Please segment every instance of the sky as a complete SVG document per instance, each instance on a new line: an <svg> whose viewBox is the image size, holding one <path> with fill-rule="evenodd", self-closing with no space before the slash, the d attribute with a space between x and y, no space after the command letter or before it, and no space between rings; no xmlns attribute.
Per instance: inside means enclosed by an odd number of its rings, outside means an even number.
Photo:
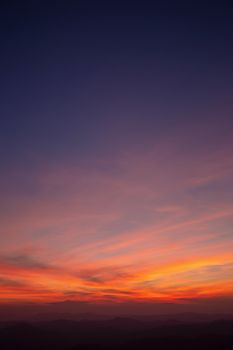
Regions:
<svg viewBox="0 0 233 350"><path fill-rule="evenodd" d="M165 304L176 305L210 305L209 311L221 311L220 300L228 312L233 298L233 113L232 97L233 87L232 10L221 2L210 5L205 2L167 2L152 4L148 1L124 2L64 2L23 1L18 3L10 2L2 8L0 25L1 35L0 178L0 304L72 302L113 306L126 303L140 306Z"/></svg>

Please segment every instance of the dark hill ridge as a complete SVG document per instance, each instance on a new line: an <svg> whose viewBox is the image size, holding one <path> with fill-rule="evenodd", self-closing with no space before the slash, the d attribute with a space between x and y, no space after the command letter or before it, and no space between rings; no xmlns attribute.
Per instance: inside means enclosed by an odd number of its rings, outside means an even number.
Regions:
<svg viewBox="0 0 233 350"><path fill-rule="evenodd" d="M195 349L202 350L207 349L233 350L233 321L225 320L220 320L212 322L187 324L160 324L154 321L140 321L129 318L116 318L111 320L89 321L73 321L59 320L50 322L16 323L7 323L0 328L0 349L3 350L37 350L41 349L46 350L68 350L101 349L105 350L128 349L126 350L135 349L147 350L154 349L158 350L175 349Z"/></svg>

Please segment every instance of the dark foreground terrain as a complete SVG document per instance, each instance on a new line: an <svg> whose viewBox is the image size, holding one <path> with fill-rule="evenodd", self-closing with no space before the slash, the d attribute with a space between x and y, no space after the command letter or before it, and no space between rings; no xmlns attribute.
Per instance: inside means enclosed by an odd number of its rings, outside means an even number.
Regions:
<svg viewBox="0 0 233 350"><path fill-rule="evenodd" d="M228 349L233 349L233 321L229 320L222 320L209 322L191 323L170 322L146 321L141 321L133 319L123 318L116 318L111 320L87 321L65 321L63 320L25 323L21 322L9 322L0 324L0 349L3 350L25 350L46 350L50 349L59 350L118 349L153 349L158 350L163 349L183 349L187 350L198 349L217 349L221 350Z"/></svg>

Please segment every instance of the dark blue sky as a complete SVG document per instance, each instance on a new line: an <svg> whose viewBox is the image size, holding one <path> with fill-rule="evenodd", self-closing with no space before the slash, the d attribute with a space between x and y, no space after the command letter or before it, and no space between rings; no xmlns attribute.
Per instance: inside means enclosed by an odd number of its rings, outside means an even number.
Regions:
<svg viewBox="0 0 233 350"><path fill-rule="evenodd" d="M71 154L83 156L105 150L126 147L128 143L141 143L143 147L150 140L177 127L200 120L211 124L215 119L225 133L231 125L232 69L233 54L232 45L232 16L231 9L221 3L209 5L180 2L153 5L148 2L110 2L80 2L75 6L62 5L53 7L51 1L45 6L40 0L33 5L9 5L1 14L1 30L2 34L1 47L1 148L4 152L3 157L7 163L14 157L23 161L34 154L44 157L53 157Z"/></svg>

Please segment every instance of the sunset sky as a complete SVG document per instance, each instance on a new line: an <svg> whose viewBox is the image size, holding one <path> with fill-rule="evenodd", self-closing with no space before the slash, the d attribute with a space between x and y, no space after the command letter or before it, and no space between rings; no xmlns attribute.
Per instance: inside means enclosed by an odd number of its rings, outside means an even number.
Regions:
<svg viewBox="0 0 233 350"><path fill-rule="evenodd" d="M1 60L0 196L0 304L33 302L40 303L61 302L67 300L92 303L194 303L203 300L233 300L233 295L233 83L232 17L225 7L187 5L151 5L136 1L134 5L114 1L109 3L79 2L73 7L43 8L39 1L34 7L27 6L25 0L25 7L7 6L1 13Z"/></svg>

